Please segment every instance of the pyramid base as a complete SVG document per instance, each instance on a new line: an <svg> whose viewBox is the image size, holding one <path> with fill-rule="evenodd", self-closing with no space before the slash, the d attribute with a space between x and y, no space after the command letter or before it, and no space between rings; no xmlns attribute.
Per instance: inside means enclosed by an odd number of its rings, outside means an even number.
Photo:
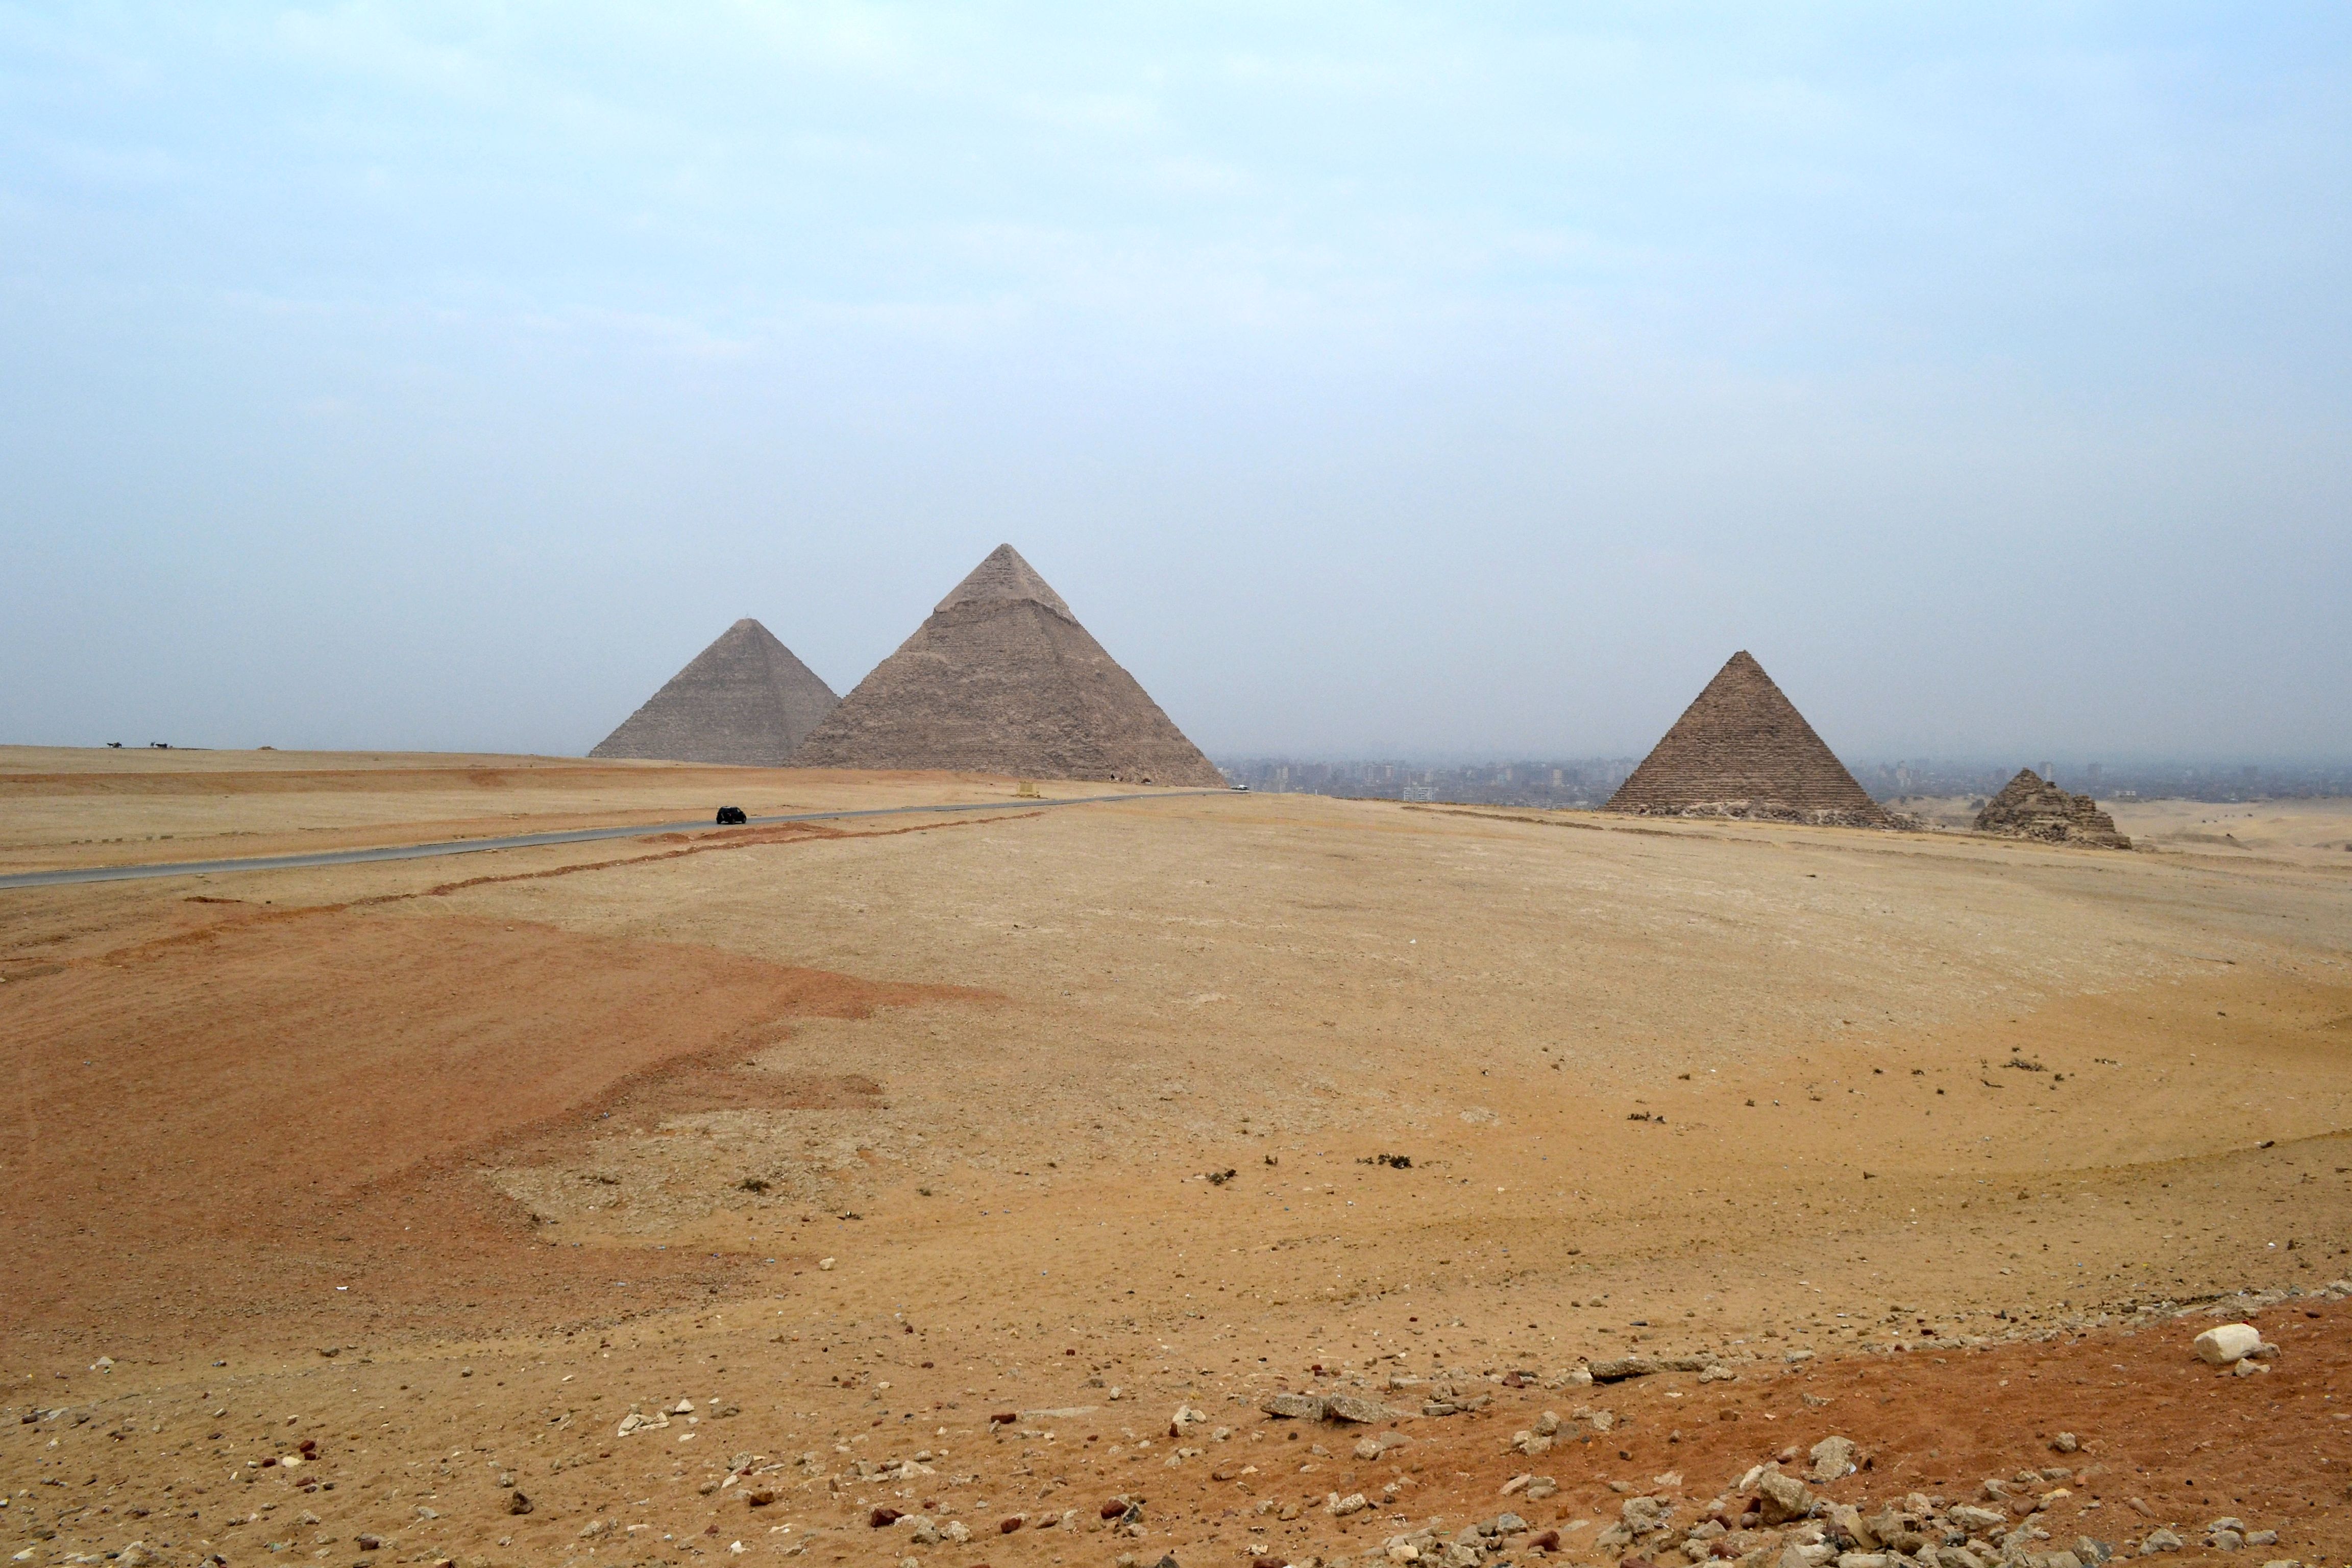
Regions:
<svg viewBox="0 0 2352 1568"><path fill-rule="evenodd" d="M1766 803L1722 802L1692 804L1672 806L1652 805L1605 806L1613 815L1656 818L1688 818L1753 821L1899 831L1906 824L1882 808L1803 808Z"/></svg>

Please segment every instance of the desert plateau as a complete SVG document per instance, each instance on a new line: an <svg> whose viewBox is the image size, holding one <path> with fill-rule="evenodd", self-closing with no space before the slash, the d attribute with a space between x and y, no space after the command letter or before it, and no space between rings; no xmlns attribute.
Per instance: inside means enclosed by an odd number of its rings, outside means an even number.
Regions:
<svg viewBox="0 0 2352 1568"><path fill-rule="evenodd" d="M990 778L507 758L11 750L0 753L6 872L460 838L596 822L956 805L985 810L730 828L439 858L0 891L0 1038L14 1078L5 1194L5 1542L17 1562L588 1563L789 1558L894 1564L1595 1561L1822 1560L1948 1529L2000 1557L2167 1549L2317 1562L2352 1552L2352 879L2309 809L2243 847L2188 819L2118 820L2160 847L2125 854L1923 833L1138 789L1111 803L1054 805L1100 787ZM2276 1347L2238 1376L2191 1353L2199 1331L2242 1319ZM1822 1502L1809 1526L1771 1528L1783 1479Z"/></svg>

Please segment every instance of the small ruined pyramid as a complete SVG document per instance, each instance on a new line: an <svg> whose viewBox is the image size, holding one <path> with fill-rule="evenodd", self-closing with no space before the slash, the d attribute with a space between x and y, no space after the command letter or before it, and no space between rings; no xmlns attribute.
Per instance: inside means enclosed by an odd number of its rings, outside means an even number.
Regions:
<svg viewBox="0 0 2352 1568"><path fill-rule="evenodd" d="M1008 543L998 547L941 602L916 632L855 689L805 740L791 760L796 765L868 769L921 769L984 772L1019 776L1219 786L1223 778L1140 687L1077 622L1066 604Z"/></svg>
<svg viewBox="0 0 2352 1568"><path fill-rule="evenodd" d="M1733 817L1888 828L1898 825L1855 781L1754 658L1745 650L1734 654L1603 808L1639 815Z"/></svg>
<svg viewBox="0 0 2352 1568"><path fill-rule="evenodd" d="M1989 801L1973 824L1977 832L2107 848L2130 848L2131 839L2118 832L2111 816L2098 809L2092 796L2071 794L2028 768L2024 768L1996 795Z"/></svg>
<svg viewBox="0 0 2352 1568"><path fill-rule="evenodd" d="M757 620L747 617L735 622L588 754L596 758L636 758L769 766L781 765L839 700L833 691Z"/></svg>

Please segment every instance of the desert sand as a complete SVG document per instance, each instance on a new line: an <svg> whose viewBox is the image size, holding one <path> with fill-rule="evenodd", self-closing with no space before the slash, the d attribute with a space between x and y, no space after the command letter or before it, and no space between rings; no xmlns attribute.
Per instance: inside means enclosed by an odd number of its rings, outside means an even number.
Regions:
<svg viewBox="0 0 2352 1568"><path fill-rule="evenodd" d="M2352 1552L2350 1303L2325 1287L2352 1272L2352 855L2319 805L2118 809L2133 853L1835 828L1139 791L1139 800L1041 810L1008 779L502 758L45 751L0 749L0 870L266 853L751 812L1001 801L1002 812L703 832L434 860L0 892L0 1047L14 1074L4 1183L0 1539L42 1563L127 1549L160 1562L624 1563L743 1557L889 1563L1384 1562L1389 1540L1517 1513L1494 1560L1617 1561L1605 1534L1633 1496L1669 1500L1686 1524L1758 1463L1843 1435L1869 1467L1817 1489L1830 1500L1975 1500L2005 1477L2054 1550L2174 1529L2193 1558L2217 1517L2281 1534L2252 1562ZM2188 1351L2200 1328L2243 1316L2281 1348L2258 1375L2218 1376ZM1396 1413L1359 1426L1266 1415L1275 1392L1355 1393ZM1584 1387L1575 1368L1633 1353L1709 1366ZM1513 1442L1558 1414L1549 1448Z"/></svg>

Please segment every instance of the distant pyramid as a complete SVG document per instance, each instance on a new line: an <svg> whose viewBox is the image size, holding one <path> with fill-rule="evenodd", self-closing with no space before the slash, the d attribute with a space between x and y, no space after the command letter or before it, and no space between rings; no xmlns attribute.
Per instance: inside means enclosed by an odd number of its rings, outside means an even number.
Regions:
<svg viewBox="0 0 2352 1568"><path fill-rule="evenodd" d="M2111 816L2098 809L2093 797L2069 793L2026 767L1990 801L1973 823L1977 832L2107 848L2130 848L2131 839L2118 832Z"/></svg>
<svg viewBox="0 0 2352 1568"><path fill-rule="evenodd" d="M1894 818L1863 790L1754 658L1744 650L1734 655L1607 804L1605 809L1641 815L1740 817L1871 827L1895 827Z"/></svg>
<svg viewBox="0 0 2352 1568"><path fill-rule="evenodd" d="M834 692L756 619L739 619L588 754L599 758L638 758L770 766L782 764L802 741L839 701Z"/></svg>
<svg viewBox="0 0 2352 1568"><path fill-rule="evenodd" d="M953 590L905 643L864 679L805 740L792 759L794 765L872 769L929 769L994 773L1019 776L1217 786L1223 775L1078 623L1066 603L1009 544L1001 545Z"/></svg>

